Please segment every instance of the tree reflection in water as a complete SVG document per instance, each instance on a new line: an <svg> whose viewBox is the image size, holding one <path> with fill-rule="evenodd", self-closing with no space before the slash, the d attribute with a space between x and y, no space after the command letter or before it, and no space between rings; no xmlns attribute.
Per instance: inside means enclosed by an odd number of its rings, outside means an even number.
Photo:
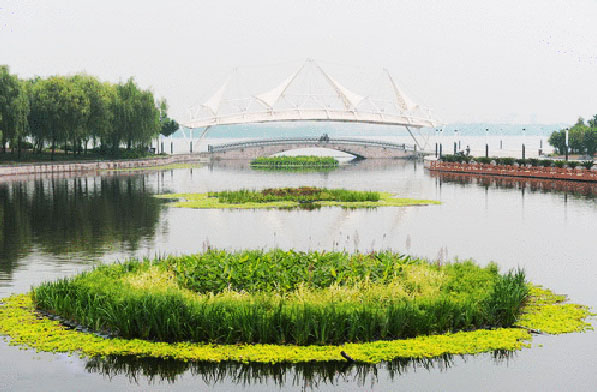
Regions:
<svg viewBox="0 0 597 392"><path fill-rule="evenodd" d="M136 250L141 240L153 237L156 226L159 221L161 203L145 185L147 175L111 176L66 178L48 178L29 181L11 181L0 183L0 274L10 275L20 259L35 251L56 255L66 255L70 257L77 252L86 256L98 256L113 248Z"/></svg>

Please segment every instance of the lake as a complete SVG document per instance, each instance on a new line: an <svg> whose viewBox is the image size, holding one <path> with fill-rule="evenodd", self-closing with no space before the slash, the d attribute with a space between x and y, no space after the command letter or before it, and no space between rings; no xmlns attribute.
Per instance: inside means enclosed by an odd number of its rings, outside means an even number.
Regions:
<svg viewBox="0 0 597 392"><path fill-rule="evenodd" d="M386 161L366 160L323 173L272 173L251 170L247 161L224 161L197 167L168 170L90 174L79 177L62 176L0 181L0 298L30 290L31 285L84 271L99 263L138 257L199 252L209 247L230 250L252 248L366 251L388 249L441 261L472 258L483 265L495 260L503 271L523 266L529 280L570 296L571 301L597 308L597 239L594 229L597 218L597 191L594 185L482 179L463 176L430 174L420 161ZM0 390L217 390L491 390L596 390L597 334L591 333L533 337L533 347L514 353L494 353L420 361L401 360L375 366L348 366L342 363L290 365L189 364L173 361L127 358L81 359L74 355L27 352L0 340ZM199 192L244 188L261 188L299 185L385 191L401 196L439 200L443 204L435 206L365 210L326 208L318 210L193 210L172 208L152 195L175 192Z"/></svg>

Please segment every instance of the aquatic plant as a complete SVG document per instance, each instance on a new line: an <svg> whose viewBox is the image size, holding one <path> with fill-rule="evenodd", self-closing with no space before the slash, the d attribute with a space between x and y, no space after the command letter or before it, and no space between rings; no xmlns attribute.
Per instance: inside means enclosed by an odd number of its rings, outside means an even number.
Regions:
<svg viewBox="0 0 597 392"><path fill-rule="evenodd" d="M273 172L298 172L303 173L312 172L325 173L330 172L336 170L340 166L251 166L251 169L258 171Z"/></svg>
<svg viewBox="0 0 597 392"><path fill-rule="evenodd" d="M250 165L253 166L278 167L331 167L338 166L339 162L334 158L330 156L300 155L302 156L283 156L259 157L251 161Z"/></svg>
<svg viewBox="0 0 597 392"><path fill-rule="evenodd" d="M208 196L213 197L217 197L220 203L229 203L233 204L250 203L262 203L282 201L292 201L301 203L310 202L332 201L341 202L375 202L379 201L381 196L378 192L366 191L358 191L339 189L329 189L304 186L296 188L276 188L266 189L259 191L243 189L239 190L229 191L208 192Z"/></svg>
<svg viewBox="0 0 597 392"><path fill-rule="evenodd" d="M134 261L106 266L69 278L43 284L33 290L33 295L38 308L95 330L105 330L126 338L138 338L171 342L188 340L214 343L331 344L414 337L418 335L462 331L488 326L510 327L518 317L528 292L523 270L501 275L494 264L482 268L469 261L440 266L391 252L351 255L341 252L299 252L276 250L268 252L250 251L235 253L212 251L203 254L140 262Z"/></svg>
<svg viewBox="0 0 597 392"><path fill-rule="evenodd" d="M412 199L413 198L399 198L387 192L357 191L338 189L331 189L308 187L301 187L297 188L289 188L267 189L260 191L244 189L233 191L225 191L191 194L168 194L155 196L164 199L174 199L178 200L169 204L170 206L188 208L252 209L263 208L280 208L285 209L296 208L310 204L317 204L322 207L365 208L388 207L399 207L419 205L440 204L436 201Z"/></svg>

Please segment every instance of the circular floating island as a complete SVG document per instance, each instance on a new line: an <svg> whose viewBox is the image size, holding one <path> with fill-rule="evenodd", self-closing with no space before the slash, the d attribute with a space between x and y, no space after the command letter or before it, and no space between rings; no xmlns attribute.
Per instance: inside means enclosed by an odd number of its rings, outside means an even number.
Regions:
<svg viewBox="0 0 597 392"><path fill-rule="evenodd" d="M501 350L512 351L528 346L533 332L558 333L583 331L592 327L586 320L592 313L584 306L564 303L565 297L526 282L523 270L500 273L495 263L482 268L470 261L438 264L394 253L349 254L341 252L302 252L274 250L237 252L213 251L195 255L105 265L73 277L42 284L29 293L6 298L0 306L0 334L11 336L11 343L50 352L78 352L85 356L128 355L188 360L261 362L266 363L353 360L358 362L375 363L401 358L424 358Z"/></svg>
<svg viewBox="0 0 597 392"><path fill-rule="evenodd" d="M396 197L389 192L362 191L339 189L330 189L304 186L296 188L282 188L266 189L258 191L245 189L230 191L222 191L203 193L171 194L155 196L164 199L178 199L169 205L176 207L211 209L247 209L278 208L282 209L303 208L309 209L324 207L361 208L422 206L440 203L436 201Z"/></svg>

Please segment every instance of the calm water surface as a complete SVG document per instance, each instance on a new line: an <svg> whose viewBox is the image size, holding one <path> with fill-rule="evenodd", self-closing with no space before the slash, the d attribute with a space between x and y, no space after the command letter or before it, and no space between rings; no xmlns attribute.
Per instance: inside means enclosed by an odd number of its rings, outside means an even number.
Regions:
<svg viewBox="0 0 597 392"><path fill-rule="evenodd" d="M360 251L388 249L444 261L456 258L472 258L483 264L495 260L503 270L523 266L530 280L569 295L571 300L597 308L597 239L594 228L597 221L597 188L592 185L483 179L461 176L432 176L420 162L369 160L325 173L269 173L251 170L246 162L226 162L200 167L161 171L120 173L68 178L54 177L0 181L0 297L28 291L33 284L90 269L96 263L161 254L184 254L214 247L231 250L249 248L281 248ZM347 366L342 363L325 365L276 366L223 364L213 365L129 358L81 359L66 355L23 351L0 341L0 390L249 390L542 390L596 390L597 334L591 333L534 337L534 347L513 354L497 353L422 361L403 360L376 366ZM174 209L154 198L153 194L306 185L387 191L404 196L441 200L440 206L366 210L323 209L312 211L290 211L268 210L242 211Z"/></svg>

